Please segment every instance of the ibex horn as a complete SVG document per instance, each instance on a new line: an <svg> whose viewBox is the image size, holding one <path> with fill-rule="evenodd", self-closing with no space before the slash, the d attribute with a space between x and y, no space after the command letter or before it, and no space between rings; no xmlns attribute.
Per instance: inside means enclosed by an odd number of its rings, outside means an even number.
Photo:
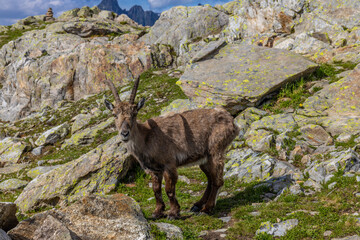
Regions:
<svg viewBox="0 0 360 240"><path fill-rule="evenodd" d="M132 93L131 93L129 102L130 104L134 104L135 99L137 91L139 85L140 77L138 77L135 81L133 89L132 88Z"/></svg>
<svg viewBox="0 0 360 240"><path fill-rule="evenodd" d="M116 89L116 88L111 80L107 79L104 80L104 81L108 86L112 92L114 96L115 100L115 101L117 104L121 102L119 95Z"/></svg>

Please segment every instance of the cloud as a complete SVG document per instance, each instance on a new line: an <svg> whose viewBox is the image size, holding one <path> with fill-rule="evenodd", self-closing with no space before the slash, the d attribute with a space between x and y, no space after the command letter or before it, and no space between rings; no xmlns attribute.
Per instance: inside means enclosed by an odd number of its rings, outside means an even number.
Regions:
<svg viewBox="0 0 360 240"><path fill-rule="evenodd" d="M0 0L0 7L1 5L0 14L0 25L7 25L15 23L19 19L24 18L28 16L41 15L46 13L48 8L52 7L54 12L57 17L59 13L78 7L81 7L86 5L93 6L98 4L99 0Z"/></svg>
<svg viewBox="0 0 360 240"><path fill-rule="evenodd" d="M184 5L193 2L193 0L148 0L149 3L152 8L159 9L166 7L178 5Z"/></svg>

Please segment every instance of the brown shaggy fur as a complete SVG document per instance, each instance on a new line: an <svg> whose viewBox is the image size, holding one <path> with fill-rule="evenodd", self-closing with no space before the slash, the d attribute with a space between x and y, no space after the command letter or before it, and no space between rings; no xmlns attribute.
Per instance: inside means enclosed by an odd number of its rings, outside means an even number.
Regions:
<svg viewBox="0 0 360 240"><path fill-rule="evenodd" d="M202 171L206 174L208 181L208 185L202 198L194 204L191 210L195 212L201 211L207 213L211 212L215 205L218 192L223 183L224 155L227 147L237 135L239 130L235 124L232 116L225 110L221 108L209 109L200 109L192 110L166 117L159 117L147 120L144 124L136 121L137 114L143 105L145 100L143 99L135 106L134 101L139 81L137 78L129 102L121 102L115 87L111 81L107 80L105 81L115 96L116 106L114 106L109 102L105 100L105 105L112 111L115 118L115 124L124 143L126 143L128 151L136 158L144 170L151 174L156 202L156 208L153 214L153 218L159 218L164 216L165 205L162 198L161 190L162 178L165 177L165 190L168 196L170 203L170 210L168 216L171 220L180 217L180 206L175 195L175 188L178 177L177 167L194 164L199 165Z"/></svg>

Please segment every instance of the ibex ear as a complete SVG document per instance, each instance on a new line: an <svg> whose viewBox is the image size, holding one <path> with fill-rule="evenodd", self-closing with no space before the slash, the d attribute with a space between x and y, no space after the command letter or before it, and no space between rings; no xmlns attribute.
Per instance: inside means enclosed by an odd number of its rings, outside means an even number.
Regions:
<svg viewBox="0 0 360 240"><path fill-rule="evenodd" d="M111 111L114 109L114 105L106 99L105 100L104 102L106 107Z"/></svg>
<svg viewBox="0 0 360 240"><path fill-rule="evenodd" d="M137 107L137 111L138 111L143 107L145 102L145 98L140 98L142 99L138 102Z"/></svg>

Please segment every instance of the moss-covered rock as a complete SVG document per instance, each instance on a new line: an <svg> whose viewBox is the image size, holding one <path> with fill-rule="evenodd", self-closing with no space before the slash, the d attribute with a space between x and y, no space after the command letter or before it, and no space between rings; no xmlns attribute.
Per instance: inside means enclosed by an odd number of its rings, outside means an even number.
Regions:
<svg viewBox="0 0 360 240"><path fill-rule="evenodd" d="M60 15L57 19L58 20L66 21L67 20L71 19L78 16L77 15L77 14L80 10L80 8L76 8L68 11L66 11Z"/></svg>
<svg viewBox="0 0 360 240"><path fill-rule="evenodd" d="M28 147L28 145L18 139L9 137L0 141L0 163L6 163L4 164L13 163L17 163L19 160L21 156Z"/></svg>
<svg viewBox="0 0 360 240"><path fill-rule="evenodd" d="M102 131L107 128L114 123L114 117L112 117L107 120L106 121L94 126L75 133L69 139L65 140L65 142L62 146L61 148L63 149L69 146L76 145L86 144L92 142L95 137Z"/></svg>
<svg viewBox="0 0 360 240"><path fill-rule="evenodd" d="M0 191L7 191L16 190L21 188L27 185L28 183L29 182L17 179L9 179L0 183Z"/></svg>
<svg viewBox="0 0 360 240"><path fill-rule="evenodd" d="M42 174L28 184L16 201L21 211L28 211L44 204L54 205L63 200L69 201L73 201L91 193L104 194L108 193L114 189L116 185L126 174L131 164L131 159L121 143L120 137L116 136L86 154L75 160L61 166L45 174Z"/></svg>
<svg viewBox="0 0 360 240"><path fill-rule="evenodd" d="M296 80L313 72L317 67L317 65L301 56L284 50L275 49L253 46L248 46L244 44L229 44L221 49L213 58L189 65L179 80L179 84L187 96L196 102L205 106L222 105L234 115L247 107L257 106L266 97L271 93L279 89L288 83Z"/></svg>
<svg viewBox="0 0 360 240"><path fill-rule="evenodd" d="M56 143L57 142L65 138L69 132L70 127L68 123L64 123L51 129L41 134L35 143L38 146L43 146Z"/></svg>
<svg viewBox="0 0 360 240"><path fill-rule="evenodd" d="M239 149L231 150L227 155L228 161L225 166L225 173L224 177L229 178L234 177L244 182L261 181L270 179L272 177L279 177L287 175L294 175L296 171L294 167L290 164L284 164L272 157L267 154L258 153L249 148L243 148Z"/></svg>
<svg viewBox="0 0 360 240"><path fill-rule="evenodd" d="M306 100L303 105L303 109L300 109L295 117L296 121L302 125L313 124L321 125L328 132L333 136L345 133L355 135L360 133L360 91L358 91L360 83L360 65L357 65L353 71L340 80L325 87L314 95Z"/></svg>
<svg viewBox="0 0 360 240"><path fill-rule="evenodd" d="M30 218L23 221L15 228L7 234L14 239L81 239L93 239L114 239L123 240L128 239L151 240L150 229L149 225L145 219L138 203L131 198L122 194L103 197L95 195L87 196L72 205L60 210L54 209L41 213L36 214Z"/></svg>
<svg viewBox="0 0 360 240"><path fill-rule="evenodd" d="M28 177L32 178L33 179L40 175L41 175L50 171L59 167L61 165L58 165L54 166L41 166L31 169L26 173Z"/></svg>
<svg viewBox="0 0 360 240"><path fill-rule="evenodd" d="M246 133L245 137L246 139L245 143L254 150L257 151L264 152L269 151L271 147L275 145L274 137L273 133L262 129L258 129L260 130L250 130L250 131Z"/></svg>

